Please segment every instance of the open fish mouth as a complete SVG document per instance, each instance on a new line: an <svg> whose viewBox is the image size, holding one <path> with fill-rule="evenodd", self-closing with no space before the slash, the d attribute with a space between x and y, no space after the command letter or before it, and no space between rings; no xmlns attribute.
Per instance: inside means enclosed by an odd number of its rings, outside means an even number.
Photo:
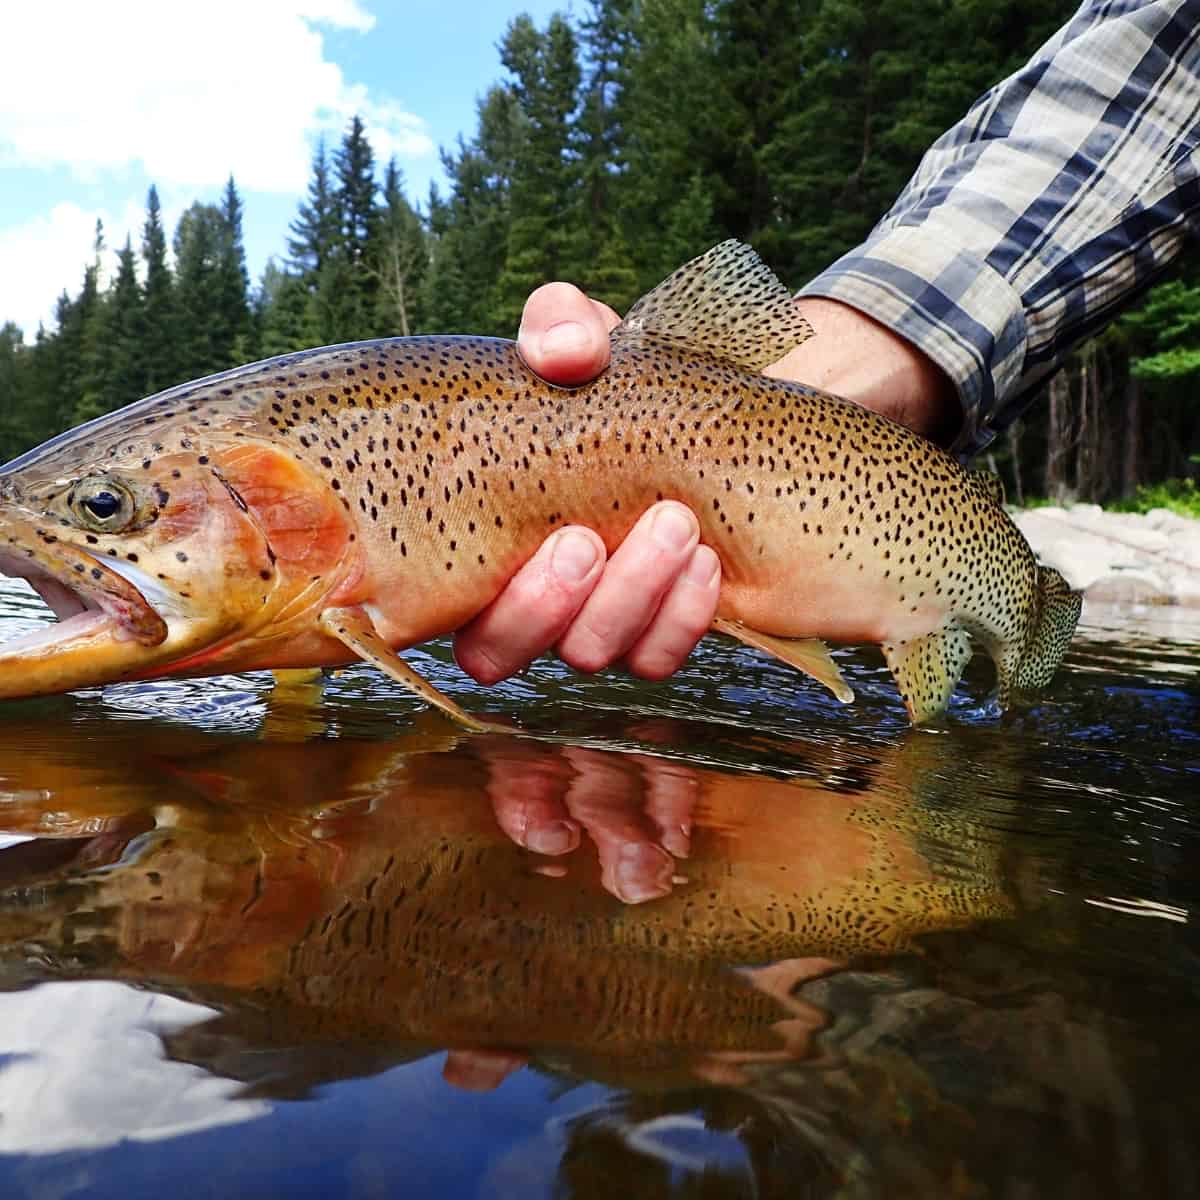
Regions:
<svg viewBox="0 0 1200 1200"><path fill-rule="evenodd" d="M0 574L26 580L57 618L55 623L9 640L0 639L0 660L43 656L61 649L103 639L149 647L160 645L168 635L167 624L134 583L103 560L58 537L9 517L0 526Z"/></svg>

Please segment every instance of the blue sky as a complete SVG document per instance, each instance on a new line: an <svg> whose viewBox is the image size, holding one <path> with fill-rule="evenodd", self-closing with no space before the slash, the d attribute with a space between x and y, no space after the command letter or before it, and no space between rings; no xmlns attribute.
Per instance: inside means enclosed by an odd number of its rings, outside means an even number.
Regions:
<svg viewBox="0 0 1200 1200"><path fill-rule="evenodd" d="M13 319L31 336L64 287L77 291L97 216L103 219L109 244L118 247L131 232L137 245L148 185L157 183L169 229L192 200L215 200L231 171L244 198L247 257L254 278L270 255L283 252L286 229L306 188L312 149L322 131L334 145L351 113L362 112L380 160L395 152L408 180L410 198L423 202L432 179L442 179L437 148L475 130L475 99L503 74L495 46L512 17L526 11L542 26L552 12L583 9L583 0L206 0L199 6L148 0L114 0L86 5L67 0L24 1L7 8L0 60L0 322Z"/></svg>

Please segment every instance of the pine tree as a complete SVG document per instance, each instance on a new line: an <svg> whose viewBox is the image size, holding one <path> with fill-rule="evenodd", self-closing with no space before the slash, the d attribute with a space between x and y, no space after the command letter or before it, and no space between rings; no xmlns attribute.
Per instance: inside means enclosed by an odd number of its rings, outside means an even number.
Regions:
<svg viewBox="0 0 1200 1200"><path fill-rule="evenodd" d="M425 234L420 218L404 194L402 172L393 156L386 168L380 203L370 244L370 267L377 285L377 313L374 332L384 335L408 335L422 323L423 315L420 311L423 282L427 267L428 251Z"/></svg>
<svg viewBox="0 0 1200 1200"><path fill-rule="evenodd" d="M195 379L228 366L228 347L218 341L222 327L220 273L222 246L226 236L225 217L219 208L196 201L181 216L174 236L179 324L176 352L181 375L185 379Z"/></svg>
<svg viewBox="0 0 1200 1200"><path fill-rule="evenodd" d="M43 377L52 397L45 414L54 429L66 429L72 422L77 406L82 403L95 376L101 296L100 292L101 256L104 246L102 222L97 221L92 260L84 270L83 283L78 296L72 299L65 290L60 296L55 309L56 334L44 340L43 364L45 368Z"/></svg>
<svg viewBox="0 0 1200 1200"><path fill-rule="evenodd" d="M0 463L6 462L30 445L29 431L27 424L33 400L29 387L29 349L25 346L21 329L14 322L6 321L0 328Z"/></svg>
<svg viewBox="0 0 1200 1200"><path fill-rule="evenodd" d="M495 319L503 329L516 330L525 299L532 287L553 278L580 278L586 263L578 156L574 143L572 117L579 103L580 70L576 37L563 16L555 14L542 34L527 16L515 18L501 44L501 60L514 78L510 87L522 117L512 185L512 204L504 266L496 285Z"/></svg>
<svg viewBox="0 0 1200 1200"><path fill-rule="evenodd" d="M632 250L620 227L620 189L624 148L621 113L626 74L625 60L633 38L632 0L592 0L592 14L582 22L583 46L587 73L582 106L576 127L580 161L581 218L584 249L582 275L577 281L589 294L623 312L638 295L638 273Z"/></svg>
<svg viewBox="0 0 1200 1200"><path fill-rule="evenodd" d="M642 292L682 262L663 243L664 231L681 224L685 214L715 213L718 193L725 191L729 157L724 112L731 102L717 61L718 41L709 0L643 0L634 10L623 56L621 92L616 102L623 168L619 200L619 223L634 255ZM725 236L734 231L713 215L714 232Z"/></svg>
<svg viewBox="0 0 1200 1200"><path fill-rule="evenodd" d="M92 319L92 326L95 330L86 387L75 408L73 421L82 422L115 410L140 398L145 394L144 337L144 315L143 300L136 273L136 260L131 241L128 237L118 256L118 272L112 285L102 299Z"/></svg>
<svg viewBox="0 0 1200 1200"><path fill-rule="evenodd" d="M301 204L297 217L291 224L288 243L289 266L306 277L315 276L328 262L337 240L340 222L337 200L330 179L328 157L323 136L314 154L306 202Z"/></svg>
<svg viewBox="0 0 1200 1200"><path fill-rule="evenodd" d="M265 358L306 348L318 341L310 327L310 294L301 275L283 268L272 258L265 267L256 303L256 319L259 330L259 353Z"/></svg>
<svg viewBox="0 0 1200 1200"><path fill-rule="evenodd" d="M143 290L144 304L144 345L143 358L146 392L154 393L181 381L184 377L177 364L176 343L178 332L174 282L167 260L167 244L157 189L152 185L147 196L146 217L142 233L141 251L145 269Z"/></svg>
<svg viewBox="0 0 1200 1200"><path fill-rule="evenodd" d="M373 154L361 118L355 114L334 157L335 192L339 226L331 261L323 267L318 284L322 297L322 311L328 323L327 340L337 342L366 337L373 327L377 311L379 280L370 267L370 244L374 238L377 218Z"/></svg>
<svg viewBox="0 0 1200 1200"><path fill-rule="evenodd" d="M493 86L478 103L478 132L469 144L460 139L456 154L442 152L443 167L451 182L451 197L442 205L431 204L430 223L435 239L429 282L425 290L429 328L437 330L467 330L511 336L514 326L498 318L492 300L507 244L512 208L511 192L516 171L517 150L523 137L524 119L511 88Z"/></svg>
<svg viewBox="0 0 1200 1200"><path fill-rule="evenodd" d="M220 207L221 227L217 253L214 285L218 326L213 332L214 351L226 367L254 359L256 347L252 345L252 328L248 295L249 287L242 227L243 207L231 174L224 191Z"/></svg>
<svg viewBox="0 0 1200 1200"><path fill-rule="evenodd" d="M421 330L435 333L482 328L481 324L473 324L474 304L463 269L463 251L464 229L453 222L453 205L443 201L435 183L430 188L428 207L428 265L423 278L420 298Z"/></svg>

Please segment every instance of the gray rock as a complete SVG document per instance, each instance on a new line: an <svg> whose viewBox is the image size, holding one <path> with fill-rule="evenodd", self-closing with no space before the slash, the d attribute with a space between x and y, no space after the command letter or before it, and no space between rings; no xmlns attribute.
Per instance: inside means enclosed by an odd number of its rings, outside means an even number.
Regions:
<svg viewBox="0 0 1200 1200"><path fill-rule="evenodd" d="M1073 587L1083 590L1089 602L1122 605L1168 604L1200 606L1200 522L1160 508L1144 514L1112 513L1090 504L1076 504L1065 507L1052 506L1028 510L1012 510L1012 515L1041 561L1058 569Z"/></svg>

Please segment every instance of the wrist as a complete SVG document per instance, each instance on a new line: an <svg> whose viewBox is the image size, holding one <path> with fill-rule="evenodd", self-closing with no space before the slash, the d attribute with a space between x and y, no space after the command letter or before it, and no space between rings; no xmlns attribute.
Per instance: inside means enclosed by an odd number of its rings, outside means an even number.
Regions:
<svg viewBox="0 0 1200 1200"><path fill-rule="evenodd" d="M847 304L820 297L799 297L795 302L812 327L815 335L766 370L767 375L792 380L842 397L880 413L941 444L949 444L961 424L961 410L956 391L948 376L930 357L897 333Z"/></svg>

